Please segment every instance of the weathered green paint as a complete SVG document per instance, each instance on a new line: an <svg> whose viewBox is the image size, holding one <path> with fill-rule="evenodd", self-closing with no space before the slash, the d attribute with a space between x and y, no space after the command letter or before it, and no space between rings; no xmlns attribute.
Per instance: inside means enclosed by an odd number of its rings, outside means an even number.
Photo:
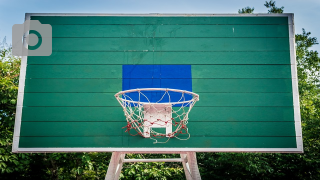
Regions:
<svg viewBox="0 0 320 180"><path fill-rule="evenodd" d="M189 122L206 121L214 122L219 121L235 121L233 122L247 121L245 122L251 121L255 122L262 121L279 121L277 122L288 121L293 122L293 115L294 115L292 107L209 107L207 106L203 107L195 106L189 114ZM24 107L23 122L35 121L44 122L48 122L52 121L57 122L62 121L66 122L70 121L97 122L102 122L106 121L111 122L117 121L118 122L126 122L123 110L117 106L115 107Z"/></svg>
<svg viewBox="0 0 320 180"><path fill-rule="evenodd" d="M89 93L100 92L98 93L110 92L115 93L119 91L119 87L121 87L122 83L122 79L81 79L77 78L79 79L26 79L26 83L25 92L78 92Z"/></svg>
<svg viewBox="0 0 320 180"><path fill-rule="evenodd" d="M236 93L279 93L283 93L292 92L292 85L291 79L192 79L193 87L193 91L200 93L203 92ZM25 92L44 92L51 93L61 92L63 93L68 92L70 93L79 92L86 93L84 92L109 93L114 93L118 92L122 82L122 79L81 79L26 79L25 85ZM161 81L166 79L160 79L154 78L155 80ZM177 82L184 79L176 79ZM149 80L147 79L140 79L143 80Z"/></svg>
<svg viewBox="0 0 320 180"><path fill-rule="evenodd" d="M291 78L291 65L210 65L212 66L204 65L192 65L192 77L195 78L252 78L252 79L259 78ZM85 65L28 65L26 78L91 78L122 78L122 65L89 65L83 64ZM179 73L176 78L185 78L183 77L179 77Z"/></svg>
<svg viewBox="0 0 320 180"><path fill-rule="evenodd" d="M197 106L258 106L293 106L292 93L198 93L202 97L201 101L197 102ZM117 106L120 104L115 100L114 93L25 93L24 98L24 105L27 106L110 106Z"/></svg>
<svg viewBox="0 0 320 180"><path fill-rule="evenodd" d="M176 139L175 138L171 139L166 143L157 144L153 144L151 140L146 141L146 139L138 136L133 136L125 135L123 136L106 136L84 137L20 137L20 148L33 148L50 147L54 148L61 147L86 147L90 148L95 147L95 148L110 147L108 148L116 147L123 148L124 152L129 148L147 148L144 150L148 151L147 147L148 148L166 148L164 147L171 148L173 147L178 148L195 148L193 147L202 148L296 148L296 137L194 137L189 139L188 142ZM124 142L122 146L118 146L120 142Z"/></svg>
<svg viewBox="0 0 320 180"><path fill-rule="evenodd" d="M292 91L288 22L288 17L118 17L114 16L84 17L36 16L31 18L45 24L51 24L53 28L53 51L51 56L43 57L28 57L20 142L19 147L31 148L50 147L66 147L155 148L187 148L296 148L296 143ZM192 90L200 95L200 99L190 113L188 126L191 137L187 142L173 139L164 144L154 144L147 138L129 136L122 127L126 125L122 109L113 95L122 89L122 66L125 64L192 64ZM176 77L177 81L185 77Z"/></svg>
<svg viewBox="0 0 320 180"><path fill-rule="evenodd" d="M289 65L210 65L212 66L204 65L193 65L192 68L192 77L195 78L236 78L234 79L241 78L253 78L251 79L260 78L291 78L291 66Z"/></svg>
<svg viewBox="0 0 320 180"><path fill-rule="evenodd" d="M120 65L28 65L27 68L27 73L26 78L80 78L122 78L122 66Z"/></svg>
<svg viewBox="0 0 320 180"><path fill-rule="evenodd" d="M268 136L272 137L281 136L295 136L294 125L292 122L189 122L190 126L188 129L192 136L262 136ZM125 126L126 126L126 122L23 122L21 130L21 136L49 136L47 137L55 136L66 137L97 136L121 136L126 132L118 130Z"/></svg>
<svg viewBox="0 0 320 180"><path fill-rule="evenodd" d="M52 52L51 56L34 56L28 57L28 64L98 64L161 64L190 64L194 65L201 64L290 64L290 60L289 51L248 52L220 52L222 51L214 52L194 52L190 51L186 52L140 52L134 51L136 52Z"/></svg>
<svg viewBox="0 0 320 180"><path fill-rule="evenodd" d="M53 37L120 37L288 37L288 25L53 25L52 27Z"/></svg>
<svg viewBox="0 0 320 180"><path fill-rule="evenodd" d="M123 51L192 51L289 51L289 38L152 38L133 38L124 37L120 38L52 38L52 51Z"/></svg>

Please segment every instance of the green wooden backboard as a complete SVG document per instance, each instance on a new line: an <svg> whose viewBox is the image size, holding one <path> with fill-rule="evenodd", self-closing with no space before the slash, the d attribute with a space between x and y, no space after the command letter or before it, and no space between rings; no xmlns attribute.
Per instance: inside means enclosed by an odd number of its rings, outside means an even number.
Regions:
<svg viewBox="0 0 320 180"><path fill-rule="evenodd" d="M43 24L50 24L52 28L52 54L48 56L25 56L22 60L14 138L13 152L65 152L80 151L173 152L186 151L209 152L303 152L296 65L295 58L293 14L223 15L167 15L163 14L121 15L99 14L26 14L26 19L38 20ZM113 95L131 83L130 87L135 87L139 83L151 81L170 82L168 86L180 84L199 94L200 99L189 114L188 130L191 135L190 139L184 141L173 138L162 144L154 144L152 140L138 136L130 136L122 127L126 126L126 120L122 109ZM163 77L134 77L128 82L124 76L127 70L123 67L138 67L153 73L158 68L188 68L171 74L165 81Z"/></svg>

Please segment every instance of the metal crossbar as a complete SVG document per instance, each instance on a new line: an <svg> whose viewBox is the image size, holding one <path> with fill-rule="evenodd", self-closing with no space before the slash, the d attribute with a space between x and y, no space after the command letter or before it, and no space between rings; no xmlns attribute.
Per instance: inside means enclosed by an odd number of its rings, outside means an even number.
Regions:
<svg viewBox="0 0 320 180"><path fill-rule="evenodd" d="M146 162L182 162L184 169L185 175L187 180L201 180L201 178L197 163L196 157L196 153L194 152L185 152L180 154L180 158L159 159L125 159L125 152L113 152L112 155L111 160L109 164L108 170L106 175L105 180L118 180L123 166L123 163Z"/></svg>

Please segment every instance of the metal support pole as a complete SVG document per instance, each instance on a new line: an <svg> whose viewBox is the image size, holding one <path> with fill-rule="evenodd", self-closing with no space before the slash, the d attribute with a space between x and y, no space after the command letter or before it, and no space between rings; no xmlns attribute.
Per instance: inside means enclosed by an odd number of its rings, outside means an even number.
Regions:
<svg viewBox="0 0 320 180"><path fill-rule="evenodd" d="M187 152L187 157L189 169L191 174L192 180L201 180L200 172L199 171L196 157L196 153L194 152Z"/></svg>
<svg viewBox="0 0 320 180"><path fill-rule="evenodd" d="M182 162L184 170L186 178L186 180L192 180L191 171L190 172L187 156L187 154L180 154L181 158L184 159L183 164Z"/></svg>
<svg viewBox="0 0 320 180"><path fill-rule="evenodd" d="M113 152L112 155L111 160L109 164L108 170L106 175L105 180L117 180L119 179L123 163L136 162L182 162L187 180L201 180L201 178L197 163L196 157L196 153L194 152L190 152L180 153L180 158L160 159L124 159L126 153L124 152ZM144 152L147 153L154 153L152 152Z"/></svg>
<svg viewBox="0 0 320 180"><path fill-rule="evenodd" d="M118 180L120 176L120 174L122 167L125 155L125 153L117 152L113 152L112 155L107 172L105 179L106 180Z"/></svg>

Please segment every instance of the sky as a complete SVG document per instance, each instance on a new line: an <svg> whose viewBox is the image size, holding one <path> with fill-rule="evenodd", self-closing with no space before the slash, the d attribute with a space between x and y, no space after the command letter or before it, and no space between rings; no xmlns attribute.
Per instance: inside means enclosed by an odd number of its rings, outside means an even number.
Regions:
<svg viewBox="0 0 320 180"><path fill-rule="evenodd" d="M24 21L25 13L140 13L198 13L221 14L230 13L237 14L238 10L247 6L255 8L254 13L267 13L268 9L264 6L265 0L0 0L0 43L6 36L6 42L11 45L12 37L12 26L15 24L22 24ZM320 41L320 24L319 20L320 16L320 0L276 0L276 6L279 7L284 6L284 13L295 13L295 33L302 33L302 28L311 33L311 37L317 37ZM320 52L320 45L315 45L312 49Z"/></svg>

